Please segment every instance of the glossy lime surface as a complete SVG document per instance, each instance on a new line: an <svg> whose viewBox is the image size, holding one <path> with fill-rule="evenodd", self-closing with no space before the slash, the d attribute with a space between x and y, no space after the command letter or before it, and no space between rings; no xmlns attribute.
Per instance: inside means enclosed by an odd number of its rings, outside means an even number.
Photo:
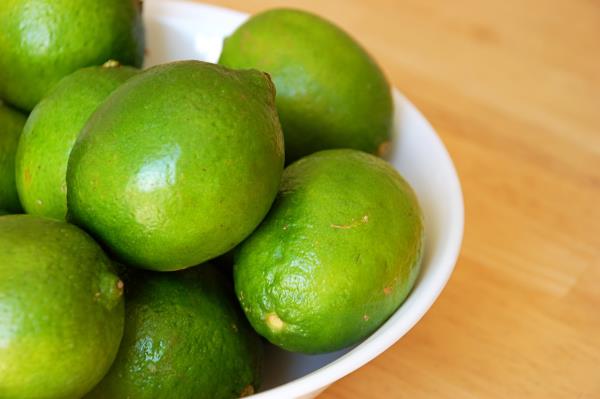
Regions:
<svg viewBox="0 0 600 399"><path fill-rule="evenodd" d="M246 314L255 329L273 343L287 350L309 353L329 352L354 344L375 330L399 307L410 291L419 272L424 236L422 215L413 191L392 166L375 156L354 150L329 150L311 154L286 168L278 196L269 214L260 226L236 251L234 265L235 290Z"/></svg>
<svg viewBox="0 0 600 399"><path fill-rule="evenodd" d="M147 399L166 398L189 399L222 399L235 398L251 394L257 390L260 378L262 358L262 343L245 319L234 296L232 286L213 265L202 265L188 270L171 273L139 272L130 275L126 297L126 323L124 336L116 361L107 375L86 399Z"/></svg>
<svg viewBox="0 0 600 399"><path fill-rule="evenodd" d="M119 66L115 62L110 62L103 66L82 68L62 79L41 102L36 105L28 119L20 139L16 160L16 183L22 205L27 213L64 220L67 212L67 194L66 175L69 156L72 148L80 132L91 115L112 91L138 72L134 67Z"/></svg>
<svg viewBox="0 0 600 399"><path fill-rule="evenodd" d="M277 192L283 167L283 139L274 103L274 88L267 74L253 70L235 71L217 65L194 61L183 61L154 67L134 77L116 90L89 120L73 149L69 163L67 180L69 217L101 241L124 263L153 270L175 270L192 266L227 252L249 235L265 216Z"/></svg>
<svg viewBox="0 0 600 399"><path fill-rule="evenodd" d="M79 399L96 385L107 371L116 355L122 335L124 322L123 284L114 271L113 265L98 245L88 235L78 228L63 222L27 215L0 216L0 397L14 399Z"/></svg>
<svg viewBox="0 0 600 399"><path fill-rule="evenodd" d="M371 57L352 37L330 22L316 15L304 11L289 9L275 9L254 15L225 40L219 63L234 68L254 68L270 73L277 89L277 106L286 140L286 159L287 163L319 150L333 148L353 148L373 153L384 150L391 134L393 106L390 87L382 71Z"/></svg>
<svg viewBox="0 0 600 399"><path fill-rule="evenodd" d="M141 66L143 60L144 44L144 35L139 4L137 0L3 0L0 3L0 84L0 97L21 109L30 110L39 102L60 79L83 67L97 65L101 65L109 59L115 59L125 65Z"/></svg>

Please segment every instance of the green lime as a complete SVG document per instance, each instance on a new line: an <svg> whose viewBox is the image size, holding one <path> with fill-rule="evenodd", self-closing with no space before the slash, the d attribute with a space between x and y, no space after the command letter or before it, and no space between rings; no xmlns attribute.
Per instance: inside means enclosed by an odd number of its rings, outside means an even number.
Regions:
<svg viewBox="0 0 600 399"><path fill-rule="evenodd" d="M236 293L252 326L271 342L287 350L309 353L332 351L354 344L374 331L396 310L409 293L419 272L423 246L423 223L420 209L412 189L387 162L372 155L354 150L327 150L310 155L289 166L285 171L278 197L269 214L260 226L238 249L235 255L234 274Z"/></svg>
<svg viewBox="0 0 600 399"><path fill-rule="evenodd" d="M18 142L26 120L25 116L18 112L13 110L0 102L0 208L13 213L18 213L22 210L19 200L15 183L15 154L17 150Z"/></svg>
<svg viewBox="0 0 600 399"><path fill-rule="evenodd" d="M290 162L315 151L332 148L353 148L373 153L384 150L391 134L393 107L390 87L380 68L368 54L353 38L330 22L308 12L290 9L274 9L253 16L243 24L229 37L225 39L219 63L232 68L255 68L270 73L277 89L277 106L285 137L286 162Z"/></svg>
<svg viewBox="0 0 600 399"><path fill-rule="evenodd" d="M124 82L139 71L134 68L120 66L116 61L109 61L103 66L89 67L81 69L63 78L33 110L22 133L16 158L16 183L22 205L27 213L64 220L67 212L67 197L66 174L69 155L77 137L90 116L109 94Z"/></svg>
<svg viewBox="0 0 600 399"><path fill-rule="evenodd" d="M138 0L1 0L0 5L0 85L0 97L22 109L31 110L60 79L83 67L103 64L106 60L115 59L125 65L141 66L143 60L144 42L143 28Z"/></svg>
<svg viewBox="0 0 600 399"><path fill-rule="evenodd" d="M227 252L249 235L265 216L277 192L283 167L283 139L274 103L274 90L268 75L254 70L234 71L217 65L195 61L183 61L158 66L140 73L115 90L89 120L72 150L67 175L69 218L101 241L124 263L143 268L165 271L190 267Z"/></svg>
<svg viewBox="0 0 600 399"><path fill-rule="evenodd" d="M116 355L122 335L124 321L123 284L114 271L110 261L95 242L85 233L75 226L54 220L27 215L0 216L0 397L14 399L78 399L94 387L108 370Z"/></svg>
<svg viewBox="0 0 600 399"><path fill-rule="evenodd" d="M237 398L257 391L260 376L262 356L262 345L259 338L246 321L233 294L232 288L217 269L210 265L203 265L198 267L174 273L160 273L141 271L130 276L126 297L126 320L124 337L116 360L108 374L86 399L152 399L157 398L204 399Z"/></svg>

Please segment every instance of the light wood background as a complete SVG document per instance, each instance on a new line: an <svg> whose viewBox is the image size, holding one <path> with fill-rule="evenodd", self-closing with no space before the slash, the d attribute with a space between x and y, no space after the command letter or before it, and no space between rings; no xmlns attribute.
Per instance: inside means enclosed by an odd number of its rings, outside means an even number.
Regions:
<svg viewBox="0 0 600 399"><path fill-rule="evenodd" d="M600 398L600 0L327 0L214 0L209 2L253 13L274 6L294 6L316 12L336 22L359 40L377 59L394 85L407 95L434 125L451 153L462 181L466 206L466 228L463 248L454 276L434 307L408 335L377 359L329 388L322 399L390 398Z"/></svg>

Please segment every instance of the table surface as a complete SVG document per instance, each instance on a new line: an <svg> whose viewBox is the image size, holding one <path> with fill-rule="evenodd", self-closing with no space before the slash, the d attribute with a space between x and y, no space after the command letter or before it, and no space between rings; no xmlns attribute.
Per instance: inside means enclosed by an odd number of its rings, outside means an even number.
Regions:
<svg viewBox="0 0 600 399"><path fill-rule="evenodd" d="M320 1L216 0L212 3L251 12L277 6L293 6L317 12L346 29L373 54L394 84L414 102L438 131L456 164L464 190L466 210L465 238L460 258L448 286L424 319L405 337L377 359L324 391L322 399L373 398L580 398L600 398L600 0L420 0Z"/></svg>

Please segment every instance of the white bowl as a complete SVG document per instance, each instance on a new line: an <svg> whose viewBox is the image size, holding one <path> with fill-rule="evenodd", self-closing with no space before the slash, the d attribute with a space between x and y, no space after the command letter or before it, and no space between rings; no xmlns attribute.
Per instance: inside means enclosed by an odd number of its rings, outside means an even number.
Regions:
<svg viewBox="0 0 600 399"><path fill-rule="evenodd" d="M333 353L310 356L286 352L269 345L267 349L265 378L261 392L251 397L257 399L312 398L332 383L367 363L391 346L419 321L441 292L452 272L458 256L463 234L464 212L460 183L451 159L440 139L427 121L411 103L394 89L395 113L395 134L393 150L389 160L410 183L416 192L425 217L426 244L421 274L408 298L389 320L367 339L354 347ZM171 0L145 0L144 7L148 50L146 66L182 59L198 59L216 63L220 53L223 39L236 29L248 16L239 12L194 2Z"/></svg>

